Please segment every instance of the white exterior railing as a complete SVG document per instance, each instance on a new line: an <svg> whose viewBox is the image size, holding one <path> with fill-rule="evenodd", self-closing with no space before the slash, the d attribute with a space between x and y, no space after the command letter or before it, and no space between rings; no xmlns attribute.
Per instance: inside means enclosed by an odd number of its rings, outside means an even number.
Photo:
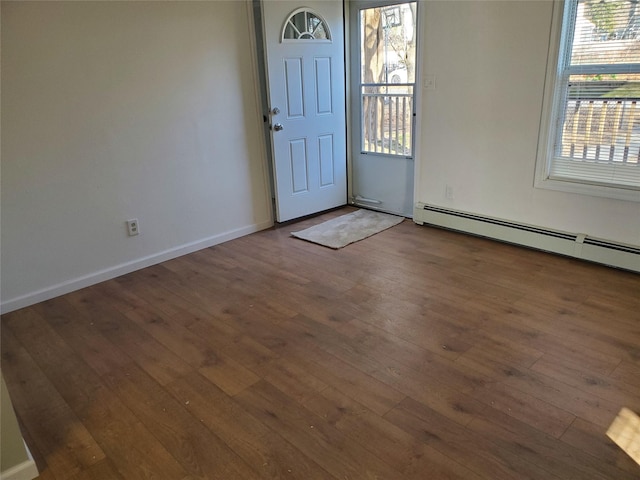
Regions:
<svg viewBox="0 0 640 480"><path fill-rule="evenodd" d="M362 92L362 122L363 130L361 152L374 153L380 153L403 156L407 157L413 155L411 138L413 127L413 93L396 93ZM394 85L387 88L391 89L400 89L409 90L414 85Z"/></svg>
<svg viewBox="0 0 640 480"><path fill-rule="evenodd" d="M561 141L558 153L561 158L581 159L604 163L622 163L640 166L640 107L637 100L606 99L600 98L594 98L568 99L565 115Z"/></svg>

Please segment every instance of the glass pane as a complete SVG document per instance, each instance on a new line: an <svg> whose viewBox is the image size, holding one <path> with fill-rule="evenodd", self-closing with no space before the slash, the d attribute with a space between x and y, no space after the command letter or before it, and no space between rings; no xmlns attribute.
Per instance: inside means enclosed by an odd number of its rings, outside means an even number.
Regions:
<svg viewBox="0 0 640 480"><path fill-rule="evenodd" d="M312 33L314 39L325 39L327 38L323 23L321 19L310 13L309 16L309 27L308 31Z"/></svg>
<svg viewBox="0 0 640 480"><path fill-rule="evenodd" d="M297 39L299 36L299 32L296 31L292 23L290 22L289 21L285 27L285 31L283 37L285 39Z"/></svg>
<svg viewBox="0 0 640 480"><path fill-rule="evenodd" d="M362 143L361 148L363 152L381 153L394 155L407 156L412 156L413 94L413 87L403 87L411 90L410 93L389 92L387 88L382 86L370 87L363 86L361 94L362 130Z"/></svg>
<svg viewBox="0 0 640 480"><path fill-rule="evenodd" d="M636 0L614 0L610 1L596 0L580 0L578 3L572 50L571 65L604 64L622 64L640 63L640 8Z"/></svg>
<svg viewBox="0 0 640 480"><path fill-rule="evenodd" d="M384 7L379 7L361 10L360 14L361 36L361 63L362 67L361 78L361 83L415 83L415 65L416 51L415 34L416 2L412 2Z"/></svg>
<svg viewBox="0 0 640 480"><path fill-rule="evenodd" d="M305 19L307 13L305 12L299 12L299 13L295 15L290 19L289 23L293 25L299 33L300 34L304 33L307 31Z"/></svg>
<svg viewBox="0 0 640 480"><path fill-rule="evenodd" d="M369 8L360 11L361 42L360 48L361 64L361 98L362 138L361 151L365 152L404 156L412 156L413 108L413 100L415 77L416 39L415 30L416 2L412 2L384 7Z"/></svg>
<svg viewBox="0 0 640 480"><path fill-rule="evenodd" d="M624 163L637 165L640 152L640 74L610 75L570 75L564 115L564 123L561 134L561 140L556 152L556 156L606 163Z"/></svg>

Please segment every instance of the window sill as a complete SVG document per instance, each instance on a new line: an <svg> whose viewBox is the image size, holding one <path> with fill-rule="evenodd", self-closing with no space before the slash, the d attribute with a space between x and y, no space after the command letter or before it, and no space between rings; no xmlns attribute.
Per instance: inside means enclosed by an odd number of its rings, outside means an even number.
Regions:
<svg viewBox="0 0 640 480"><path fill-rule="evenodd" d="M566 180L546 178L547 179L537 179L534 185L537 188L559 191L578 194L608 198L619 200L635 202L640 202L640 190L622 188L584 183L577 180L566 179Z"/></svg>

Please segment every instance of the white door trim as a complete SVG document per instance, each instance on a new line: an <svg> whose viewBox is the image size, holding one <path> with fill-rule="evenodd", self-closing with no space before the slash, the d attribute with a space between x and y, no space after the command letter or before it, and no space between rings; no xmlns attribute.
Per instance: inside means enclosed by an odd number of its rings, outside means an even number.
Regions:
<svg viewBox="0 0 640 480"><path fill-rule="evenodd" d="M265 131L265 122L263 122L264 109L266 104L266 98L263 98L262 89L267 87L261 80L261 73L260 69L264 67L265 58L259 58L257 42L263 41L258 38L260 32L255 29L256 21L254 11L255 5L254 0L245 0L247 12L248 36L250 46L255 105L256 105L256 121L259 125L259 131L263 132L259 140L263 178L266 195L265 201L273 207L269 209L270 221L270 226L274 225L275 221L274 200L274 194L273 177L271 173L271 162L269 151L271 147L267 142Z"/></svg>

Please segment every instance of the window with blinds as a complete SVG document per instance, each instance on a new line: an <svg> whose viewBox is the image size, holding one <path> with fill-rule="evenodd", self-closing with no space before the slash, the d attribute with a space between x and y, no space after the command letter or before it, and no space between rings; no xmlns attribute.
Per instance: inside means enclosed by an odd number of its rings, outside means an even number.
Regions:
<svg viewBox="0 0 640 480"><path fill-rule="evenodd" d="M567 182L579 183L625 190L640 190L640 7L635 0L569 0L565 3L554 87L554 97L547 148L546 179Z"/></svg>

